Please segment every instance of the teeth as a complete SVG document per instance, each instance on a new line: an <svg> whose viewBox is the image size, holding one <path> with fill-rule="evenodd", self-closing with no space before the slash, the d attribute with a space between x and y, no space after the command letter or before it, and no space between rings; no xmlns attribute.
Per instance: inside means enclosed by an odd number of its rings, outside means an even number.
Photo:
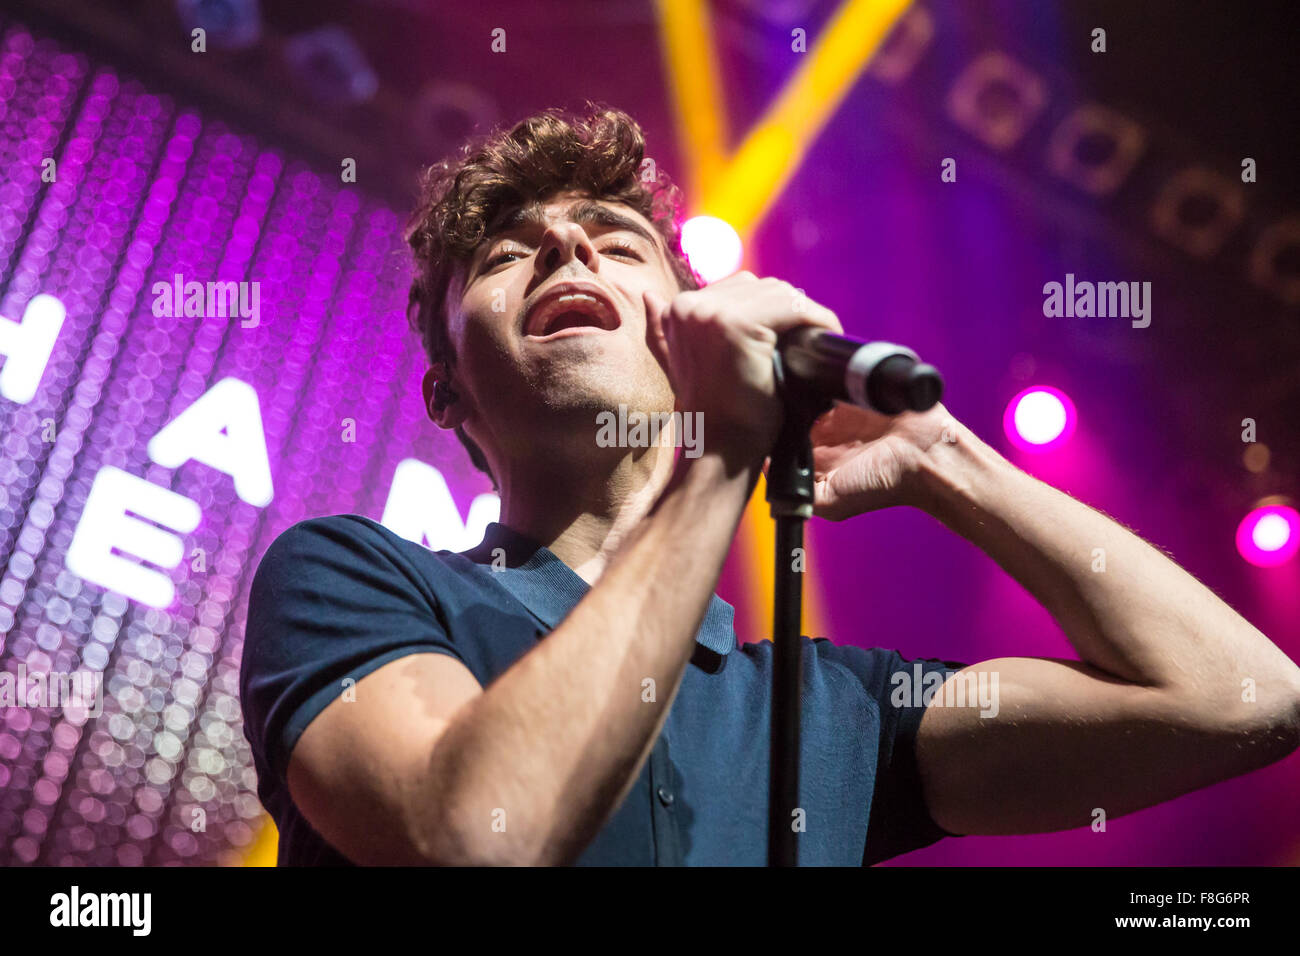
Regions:
<svg viewBox="0 0 1300 956"><path fill-rule="evenodd" d="M575 292L563 294L549 301L544 308L541 314L534 319L534 324L537 330L534 334L543 334L553 317L576 303L589 303L595 306L598 313L604 317L608 316L608 306L600 299L588 293Z"/></svg>

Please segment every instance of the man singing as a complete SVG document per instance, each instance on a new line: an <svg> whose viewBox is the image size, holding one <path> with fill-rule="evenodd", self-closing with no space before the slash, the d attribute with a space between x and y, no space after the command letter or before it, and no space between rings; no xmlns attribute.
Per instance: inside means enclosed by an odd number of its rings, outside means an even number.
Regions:
<svg viewBox="0 0 1300 956"><path fill-rule="evenodd" d="M263 802L279 827L281 864L598 865L764 865L767 856L771 642L736 643L731 607L714 594L720 570L783 417L771 360L778 334L801 324L842 331L836 316L782 281L741 272L702 289L680 251L677 191L663 178L643 175L644 139L635 121L612 109L577 116L548 110L428 170L407 236L417 261L410 310L431 364L422 389L431 420L455 433L501 494L501 518L471 552L430 551L357 514L298 522L268 548L252 584L240 690ZM1113 521L1017 469L939 406L890 418L838 404L815 424L816 515L838 521L891 505L919 508L984 550L1052 613L1079 659L1004 657L967 665L804 637L799 845L801 865L868 865L953 835L1034 833L1078 827L1137 810L1279 760L1300 745L1300 667L1174 562ZM669 440L629 448L597 439L601 420L621 406L648 414L681 410L703 426L691 455ZM934 684L975 679L998 689L997 707L942 706L896 688L919 675ZM1109 571L1093 573L1092 550L1105 548Z"/></svg>

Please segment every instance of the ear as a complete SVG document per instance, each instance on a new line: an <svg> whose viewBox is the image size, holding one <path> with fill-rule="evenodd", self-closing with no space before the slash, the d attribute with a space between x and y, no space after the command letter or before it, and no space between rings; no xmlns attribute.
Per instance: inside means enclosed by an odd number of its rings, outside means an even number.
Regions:
<svg viewBox="0 0 1300 956"><path fill-rule="evenodd" d="M426 411L430 419L444 429L453 429L465 421L469 413L469 405L452 386L450 373L445 363L434 363L426 372L422 380L422 390ZM450 399L439 407L436 401L438 394ZM442 389L435 388L441 382Z"/></svg>

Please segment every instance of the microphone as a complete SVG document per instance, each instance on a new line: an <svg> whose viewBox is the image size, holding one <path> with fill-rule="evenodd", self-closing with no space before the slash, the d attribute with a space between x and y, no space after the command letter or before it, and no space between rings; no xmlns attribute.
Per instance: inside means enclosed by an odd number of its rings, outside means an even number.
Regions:
<svg viewBox="0 0 1300 956"><path fill-rule="evenodd" d="M922 362L913 350L890 342L862 342L809 326L801 326L782 334L777 347L783 374L823 398L843 401L887 415L895 415L905 411L926 411L938 402L943 391L943 381L936 367Z"/></svg>

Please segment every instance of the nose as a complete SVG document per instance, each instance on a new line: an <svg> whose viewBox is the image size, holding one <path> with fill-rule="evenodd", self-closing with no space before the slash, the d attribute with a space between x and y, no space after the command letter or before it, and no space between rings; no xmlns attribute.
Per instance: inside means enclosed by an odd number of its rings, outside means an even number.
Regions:
<svg viewBox="0 0 1300 956"><path fill-rule="evenodd" d="M585 231L580 224L569 222L559 222L551 225L545 232L535 260L535 266L539 279L547 276L573 261L581 262L587 269L595 272L598 268L598 256Z"/></svg>

